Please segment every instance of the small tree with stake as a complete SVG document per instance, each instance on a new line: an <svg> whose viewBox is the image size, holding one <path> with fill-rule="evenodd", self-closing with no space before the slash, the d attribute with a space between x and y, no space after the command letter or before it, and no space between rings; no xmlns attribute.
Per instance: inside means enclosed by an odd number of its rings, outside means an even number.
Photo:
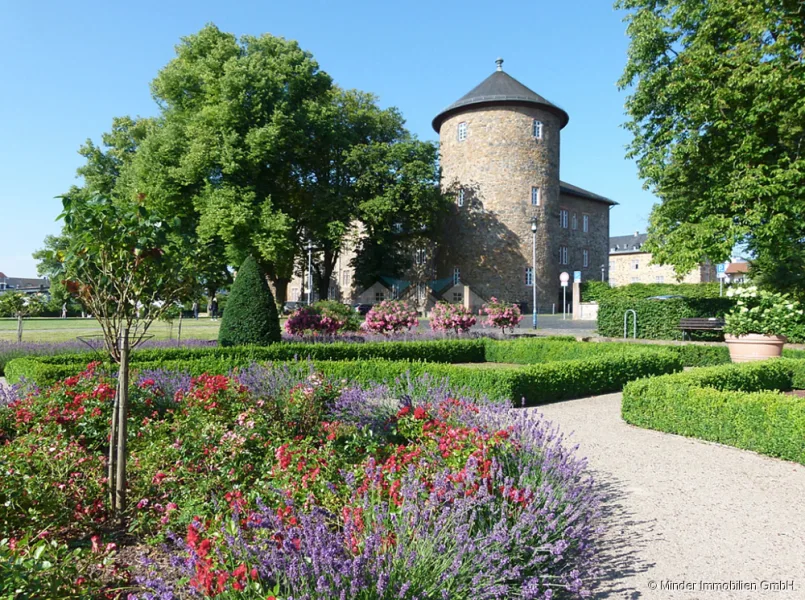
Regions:
<svg viewBox="0 0 805 600"><path fill-rule="evenodd" d="M41 313L45 305L44 300L44 296L40 294L27 295L19 292L7 292L0 297L0 315L5 315L16 317L18 322L17 329L17 342L22 343L23 319Z"/></svg>
<svg viewBox="0 0 805 600"><path fill-rule="evenodd" d="M126 506L127 417L129 402L129 352L144 340L149 326L176 302L190 297L195 289L192 240L186 236L179 218L167 218L144 206L142 194L132 201L113 200L96 195L90 198L77 194L63 197L64 233L69 242L58 258L64 263L65 284L70 292L77 296L102 327L106 353L119 368L118 383L111 423L108 475L111 508L122 522Z"/></svg>

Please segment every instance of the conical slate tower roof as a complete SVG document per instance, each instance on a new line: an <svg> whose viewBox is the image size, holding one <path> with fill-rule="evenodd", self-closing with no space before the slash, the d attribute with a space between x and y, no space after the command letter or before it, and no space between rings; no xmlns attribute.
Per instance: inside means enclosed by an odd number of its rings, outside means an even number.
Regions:
<svg viewBox="0 0 805 600"><path fill-rule="evenodd" d="M524 105L531 106L535 105L558 116L560 120L560 127L567 125L569 118L568 114L562 109L553 104L512 77L502 70L503 59L496 60L498 67L491 75L465 95L442 111L434 118L432 123L434 130L438 133L444 120L468 107L495 105Z"/></svg>

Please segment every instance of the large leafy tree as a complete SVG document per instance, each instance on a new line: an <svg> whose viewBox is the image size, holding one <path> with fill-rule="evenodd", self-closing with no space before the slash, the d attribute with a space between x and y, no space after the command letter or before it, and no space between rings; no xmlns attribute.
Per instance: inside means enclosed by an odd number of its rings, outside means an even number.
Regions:
<svg viewBox="0 0 805 600"><path fill-rule="evenodd" d="M346 241L360 215L361 196L356 183L366 170L386 168L382 163L366 164L353 160L354 156L368 148L382 147L400 142L407 137L402 116L395 108L381 110L374 95L354 90L344 90L334 87L329 97L319 104L309 123L310 152L304 157L302 165L305 175L301 187L301 200L298 211L293 214L296 225L296 254L304 260L304 246L309 241L317 248L314 278L320 298L326 298L332 273Z"/></svg>
<svg viewBox="0 0 805 600"><path fill-rule="evenodd" d="M617 7L628 10L628 33L631 39L627 66L619 84L632 92L627 103L628 129L635 135L628 155L636 158L640 174L662 202L652 211L646 248L654 253L655 261L671 265L682 275L706 258L718 261L728 258L736 244L743 244L757 257L767 273L776 273L781 280L804 288L794 272L805 262L805 6L800 0L619 0Z"/></svg>
<svg viewBox="0 0 805 600"><path fill-rule="evenodd" d="M393 144L374 145L355 148L348 161L358 175L354 185L356 195L359 199L357 218L364 228L355 262L356 274L360 285L371 285L379 275L402 276L411 265L413 247L436 243L449 207L449 199L439 189L438 147L433 143L410 139Z"/></svg>
<svg viewBox="0 0 805 600"><path fill-rule="evenodd" d="M300 201L300 188L307 171L302 165L312 142L307 134L312 116L331 91L331 79L297 43L269 35L237 38L210 25L194 35L183 38L176 50L177 55L158 75L152 84L153 94L163 111L160 132L150 139L139 155L141 176L149 199L183 206L179 212L195 211L199 216L198 231L202 245L219 238L228 264L239 264L251 254L276 285L280 301L292 272L296 235L295 208Z"/></svg>

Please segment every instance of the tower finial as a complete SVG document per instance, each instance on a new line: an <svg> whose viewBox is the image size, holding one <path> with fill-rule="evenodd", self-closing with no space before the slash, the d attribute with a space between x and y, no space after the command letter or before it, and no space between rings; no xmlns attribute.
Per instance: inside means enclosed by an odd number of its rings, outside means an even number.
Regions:
<svg viewBox="0 0 805 600"><path fill-rule="evenodd" d="M502 58L498 58L495 62L496 62L497 68L496 70L498 71L502 71L502 67L503 63L504 62Z"/></svg>

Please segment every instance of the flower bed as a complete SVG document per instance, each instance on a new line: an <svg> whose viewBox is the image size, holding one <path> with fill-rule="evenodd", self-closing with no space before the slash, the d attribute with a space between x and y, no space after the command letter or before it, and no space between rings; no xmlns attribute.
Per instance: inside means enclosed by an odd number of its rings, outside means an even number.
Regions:
<svg viewBox="0 0 805 600"><path fill-rule="evenodd" d="M717 442L805 464L805 399L782 394L781 391L805 388L805 361L782 358L766 362L710 367L682 373L631 382L624 388L622 414L625 421L638 426Z"/></svg>
<svg viewBox="0 0 805 600"><path fill-rule="evenodd" d="M107 565L88 570L74 589L85 598L125 582L127 570L133 572L139 598L179 598L191 591L209 597L267 598L395 598L432 597L446 589L450 598L584 597L591 582L598 508L592 481L557 432L537 416L488 401L458 397L442 382L419 380L402 399L386 386L339 389L304 365L266 368L254 366L229 377L208 374L195 378L141 373L132 394L130 416L129 530L141 540L170 538L175 573L155 566L150 573L124 561L99 538L83 554L55 567L73 578L75 565L104 554ZM41 392L28 394L0 412L0 463L9 474L0 490L0 538L15 538L11 556L26 555L25 535L74 542L108 530L104 477L112 381L90 369Z"/></svg>

